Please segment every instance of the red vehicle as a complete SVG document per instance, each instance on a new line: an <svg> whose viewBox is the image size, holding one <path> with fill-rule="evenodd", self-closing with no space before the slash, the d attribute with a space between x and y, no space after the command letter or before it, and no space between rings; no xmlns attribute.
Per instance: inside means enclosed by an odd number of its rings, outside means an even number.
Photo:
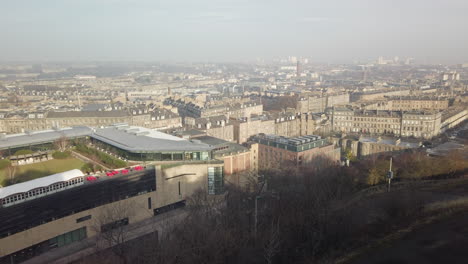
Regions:
<svg viewBox="0 0 468 264"><path fill-rule="evenodd" d="M126 174L130 171L126 169L119 171L123 174Z"/></svg>
<svg viewBox="0 0 468 264"><path fill-rule="evenodd" d="M97 178L93 176L90 176L86 177L86 180L89 181L93 181L97 180Z"/></svg>
<svg viewBox="0 0 468 264"><path fill-rule="evenodd" d="M113 176L114 175L113 172L106 172L106 175L109 176Z"/></svg>
<svg viewBox="0 0 468 264"><path fill-rule="evenodd" d="M141 170L143 170L143 167L141 166L135 166L134 169L138 171Z"/></svg>

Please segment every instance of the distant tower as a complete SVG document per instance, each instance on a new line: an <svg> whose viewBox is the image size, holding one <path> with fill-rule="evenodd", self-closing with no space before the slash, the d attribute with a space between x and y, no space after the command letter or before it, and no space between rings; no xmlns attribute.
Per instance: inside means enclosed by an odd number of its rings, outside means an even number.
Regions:
<svg viewBox="0 0 468 264"><path fill-rule="evenodd" d="M171 96L172 94L171 89L172 88L168 87L168 96Z"/></svg>
<svg viewBox="0 0 468 264"><path fill-rule="evenodd" d="M128 90L129 89L125 88L125 95L126 103L127 105L129 101Z"/></svg>
<svg viewBox="0 0 468 264"><path fill-rule="evenodd" d="M296 76L299 77L300 75L300 62L301 61L297 60L296 67Z"/></svg>
<svg viewBox="0 0 468 264"><path fill-rule="evenodd" d="M363 82L367 82L368 78L368 70L366 66L363 66L363 75L362 80Z"/></svg>

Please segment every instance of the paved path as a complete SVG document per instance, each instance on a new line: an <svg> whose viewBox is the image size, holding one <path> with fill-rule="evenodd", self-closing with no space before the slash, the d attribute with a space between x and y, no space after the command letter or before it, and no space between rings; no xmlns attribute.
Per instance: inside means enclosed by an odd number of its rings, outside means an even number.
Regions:
<svg viewBox="0 0 468 264"><path fill-rule="evenodd" d="M93 160L77 152L72 150L71 152L73 156L86 162L90 162L96 164L100 166L105 170L112 170L103 164Z"/></svg>

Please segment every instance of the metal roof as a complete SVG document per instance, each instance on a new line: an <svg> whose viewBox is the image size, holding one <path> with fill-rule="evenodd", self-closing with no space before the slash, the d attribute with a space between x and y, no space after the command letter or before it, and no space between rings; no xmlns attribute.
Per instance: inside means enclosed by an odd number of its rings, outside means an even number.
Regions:
<svg viewBox="0 0 468 264"><path fill-rule="evenodd" d="M0 200L11 195L21 193L27 192L31 190L39 188L48 186L55 183L67 181L77 177L84 176L84 174L78 169L67 171L40 178L24 182L1 188L0 189Z"/></svg>
<svg viewBox="0 0 468 264"><path fill-rule="evenodd" d="M116 126L113 126L100 129L96 129L95 133L91 135L91 137L121 149L132 152L151 152L174 151L208 151L212 149L208 144L188 140L157 131L146 128L133 126L120 125Z"/></svg>
<svg viewBox="0 0 468 264"><path fill-rule="evenodd" d="M38 144L52 142L64 136L68 138L72 138L88 136L92 134L93 130L91 128L83 126L79 126L77 127L65 128L57 130L47 130L35 132L17 134L7 135L0 139L0 149L4 149L13 148Z"/></svg>

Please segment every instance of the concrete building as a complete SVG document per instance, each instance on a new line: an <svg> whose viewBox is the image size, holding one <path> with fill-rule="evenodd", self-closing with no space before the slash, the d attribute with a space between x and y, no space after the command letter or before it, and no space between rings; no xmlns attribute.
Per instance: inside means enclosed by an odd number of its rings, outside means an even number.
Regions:
<svg viewBox="0 0 468 264"><path fill-rule="evenodd" d="M269 135L262 134L251 137L251 141L258 143L258 158L259 170L273 168L278 168L282 166L319 166L322 158L329 160L332 163L338 163L340 160L340 150L326 140L318 136L311 135L292 138L287 138L274 135Z"/></svg>
<svg viewBox="0 0 468 264"><path fill-rule="evenodd" d="M79 169L5 187L0 190L0 263L17 263L51 250L94 236L101 232L111 230L120 226L136 223L184 205L187 198L200 189L210 195L216 195L224 193L224 162L213 158L212 147L200 141L190 141L147 129L121 125L83 132L83 138L89 137L95 146L108 151L115 151L122 157L134 160L146 160L145 165L115 170L111 176L105 173L84 175ZM62 135L59 131L32 135L29 145L40 145ZM9 148L18 148L20 142L13 137L5 139L12 144L2 144Z"/></svg>

